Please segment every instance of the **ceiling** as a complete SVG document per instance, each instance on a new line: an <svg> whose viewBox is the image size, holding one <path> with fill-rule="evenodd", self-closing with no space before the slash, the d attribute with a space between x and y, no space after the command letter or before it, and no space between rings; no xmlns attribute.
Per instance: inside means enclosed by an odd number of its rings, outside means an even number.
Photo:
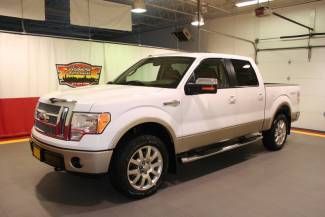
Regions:
<svg viewBox="0 0 325 217"><path fill-rule="evenodd" d="M136 32L150 31L156 29L180 25L189 24L193 18L194 15L197 11L197 0L145 0L146 4L147 12L142 14L132 14L133 24L133 30ZM206 20L237 14L250 12L255 9L256 5L247 7L237 8L234 4L241 0L200 0L202 11ZM319 0L274 0L262 5L268 5L272 8L279 8L297 5L310 2L321 1ZM132 5L133 0L108 0L110 1L123 4Z"/></svg>
<svg viewBox="0 0 325 217"><path fill-rule="evenodd" d="M86 39L121 42L126 43L142 43L157 46L161 46L162 40L155 38L161 34L171 35L170 33L182 27L186 24L190 24L197 10L197 0L145 0L147 9L147 12L142 14L132 14L132 18L133 28L132 32L128 32L108 29L96 28L91 28L84 26L70 25L70 13L69 0L45 0L45 21L40 21L16 18L12 17L0 16L0 30L23 33L49 35L64 37ZM250 12L254 10L257 5L250 7L236 8L235 3L240 0L201 0L202 6L202 10L205 20L210 20L215 18ZM280 8L310 2L321 1L319 0L274 0L268 4L273 8ZM133 0L105 0L128 5L132 5ZM161 30L147 34L141 34L149 31ZM144 38L150 39L150 43L145 41Z"/></svg>

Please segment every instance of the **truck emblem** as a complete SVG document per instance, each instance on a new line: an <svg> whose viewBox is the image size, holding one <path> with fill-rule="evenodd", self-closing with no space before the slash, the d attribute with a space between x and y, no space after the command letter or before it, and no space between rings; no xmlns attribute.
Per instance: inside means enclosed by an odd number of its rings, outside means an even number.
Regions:
<svg viewBox="0 0 325 217"><path fill-rule="evenodd" d="M74 63L64 64L57 64L56 67L58 76L59 84L62 85L66 85L70 87L78 87L92 85L98 85L99 83L102 66L97 66L82 62L72 62Z"/></svg>

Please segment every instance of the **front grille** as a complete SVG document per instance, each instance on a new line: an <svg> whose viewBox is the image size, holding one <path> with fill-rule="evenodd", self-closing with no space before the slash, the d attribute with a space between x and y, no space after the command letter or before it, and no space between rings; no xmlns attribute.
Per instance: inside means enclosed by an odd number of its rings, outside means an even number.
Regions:
<svg viewBox="0 0 325 217"><path fill-rule="evenodd" d="M49 115L48 113L48 118L47 123L54 124L56 125L58 120L58 116L53 115ZM36 117L38 117L42 114L41 113L38 109L36 112ZM44 110L41 111L44 112Z"/></svg>
<svg viewBox="0 0 325 217"><path fill-rule="evenodd" d="M66 138L65 131L65 127L67 115L69 111L69 108L67 107L56 105L48 104L40 102L37 108L35 115L35 128L40 132L49 136L62 139Z"/></svg>
<svg viewBox="0 0 325 217"><path fill-rule="evenodd" d="M56 127L54 126L48 125L44 123L43 123L40 121L36 121L35 126L37 129L43 133L50 135L52 135L52 136L56 134Z"/></svg>
<svg viewBox="0 0 325 217"><path fill-rule="evenodd" d="M56 114L58 114L60 112L61 106L54 105L48 104L47 104L40 102L38 106L38 110L43 110L49 113Z"/></svg>

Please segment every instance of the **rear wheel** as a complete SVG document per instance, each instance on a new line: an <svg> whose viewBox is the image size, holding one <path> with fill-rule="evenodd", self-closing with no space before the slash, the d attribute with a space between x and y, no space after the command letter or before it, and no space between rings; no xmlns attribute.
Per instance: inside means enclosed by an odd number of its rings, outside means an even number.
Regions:
<svg viewBox="0 0 325 217"><path fill-rule="evenodd" d="M136 198L140 198L148 196L156 192L165 177L168 166L168 154L164 144L158 137L150 135L141 135L125 141L113 156L110 174L111 179L114 186L123 193L130 197Z"/></svg>
<svg viewBox="0 0 325 217"><path fill-rule="evenodd" d="M272 126L270 130L263 132L263 143L265 147L269 150L275 151L278 150L282 149L286 141L287 136L288 132L288 128L289 126L287 117L283 114L278 114L274 120L272 124Z"/></svg>

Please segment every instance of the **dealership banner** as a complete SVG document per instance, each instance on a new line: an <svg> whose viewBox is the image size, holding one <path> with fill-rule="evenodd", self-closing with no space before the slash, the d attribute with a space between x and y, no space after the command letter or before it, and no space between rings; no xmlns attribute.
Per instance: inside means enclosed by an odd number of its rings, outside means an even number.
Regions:
<svg viewBox="0 0 325 217"><path fill-rule="evenodd" d="M87 85L91 85L104 84L115 78L130 66L142 58L150 55L170 52L170 50L159 49L136 46L75 40L13 34L5 33L0 33L0 138L15 136L25 135L29 133L33 120L33 111L38 98L39 97L53 91L69 89Z"/></svg>
<svg viewBox="0 0 325 217"><path fill-rule="evenodd" d="M62 64L58 64L56 65L58 76L60 86L61 85L66 85L70 87L79 87L93 85L98 85L100 77L101 71L102 66L94 66L90 64L81 62L74 62L76 63Z"/></svg>

